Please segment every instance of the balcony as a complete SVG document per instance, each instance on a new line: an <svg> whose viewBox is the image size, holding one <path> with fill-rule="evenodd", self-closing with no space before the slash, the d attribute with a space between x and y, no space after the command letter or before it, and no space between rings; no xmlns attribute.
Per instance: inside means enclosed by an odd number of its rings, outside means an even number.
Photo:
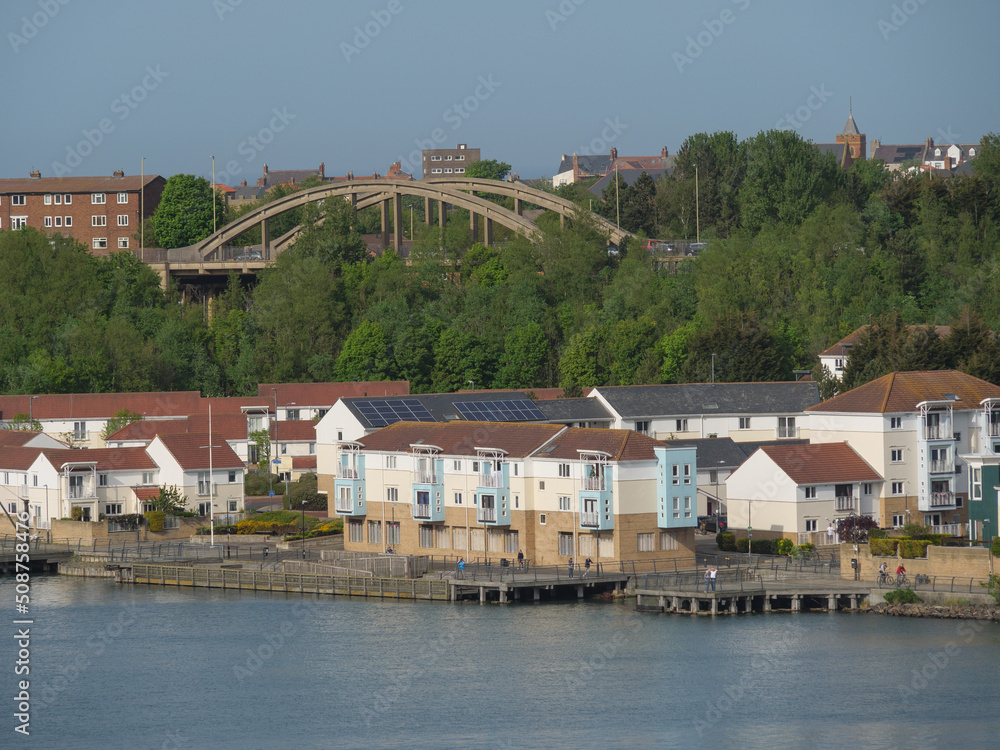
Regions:
<svg viewBox="0 0 1000 750"><path fill-rule="evenodd" d="M343 466L339 466L337 471L336 478L347 479L359 479L359 472L357 468Z"/></svg>
<svg viewBox="0 0 1000 750"><path fill-rule="evenodd" d="M987 426L987 433L989 437L1000 437L1000 422L990 422Z"/></svg>
<svg viewBox="0 0 1000 750"><path fill-rule="evenodd" d="M835 507L837 512L850 512L855 510L855 498L852 496L837 496L835 499Z"/></svg>
<svg viewBox="0 0 1000 750"><path fill-rule="evenodd" d="M947 473L949 474L954 473L955 466L953 461L949 459L944 460L931 460L929 468L931 473Z"/></svg>
<svg viewBox="0 0 1000 750"><path fill-rule="evenodd" d="M595 476L591 477L587 477L583 478L583 489L589 491L605 491L607 488L604 476Z"/></svg>
<svg viewBox="0 0 1000 750"><path fill-rule="evenodd" d="M504 480L502 472L489 472L480 474L478 487L487 488L504 488Z"/></svg>
<svg viewBox="0 0 1000 750"><path fill-rule="evenodd" d="M793 439L797 438L798 434L797 428L793 425L789 426L779 426L777 429L777 439Z"/></svg>
<svg viewBox="0 0 1000 750"><path fill-rule="evenodd" d="M427 503L418 503L413 505L413 518L420 520L428 520L432 518L431 504Z"/></svg>
<svg viewBox="0 0 1000 750"><path fill-rule="evenodd" d="M482 523L496 523L497 520L496 507L481 507L477 509L477 522Z"/></svg>
<svg viewBox="0 0 1000 750"><path fill-rule="evenodd" d="M964 531L963 524L943 524L941 525L930 525L931 532L935 534L942 534L959 537L964 535Z"/></svg>
<svg viewBox="0 0 1000 750"><path fill-rule="evenodd" d="M953 434L949 425L944 425L939 424L935 425L924 425L923 438L926 440L949 440L953 438Z"/></svg>
<svg viewBox="0 0 1000 750"><path fill-rule="evenodd" d="M954 506L955 504L955 493L950 491L946 492L934 492L930 494L930 508Z"/></svg>
<svg viewBox="0 0 1000 750"><path fill-rule="evenodd" d="M598 513L594 512L582 512L580 515L580 526L586 528L598 528L600 517Z"/></svg>
<svg viewBox="0 0 1000 750"><path fill-rule="evenodd" d="M437 473L433 471L419 471L415 473L414 480L414 484L438 484L439 482Z"/></svg>
<svg viewBox="0 0 1000 750"><path fill-rule="evenodd" d="M73 500L94 498L95 496L92 490L84 486L72 485L69 489L68 497Z"/></svg>

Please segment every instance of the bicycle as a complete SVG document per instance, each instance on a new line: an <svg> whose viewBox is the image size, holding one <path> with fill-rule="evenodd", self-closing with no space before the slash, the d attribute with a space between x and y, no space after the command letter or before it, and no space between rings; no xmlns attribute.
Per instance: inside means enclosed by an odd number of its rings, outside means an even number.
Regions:
<svg viewBox="0 0 1000 750"><path fill-rule="evenodd" d="M895 577L887 571L879 573L877 580L877 584L880 588L885 587L891 587L895 586Z"/></svg>
<svg viewBox="0 0 1000 750"><path fill-rule="evenodd" d="M908 576L904 573L902 574L898 574L895 579L895 584L896 588L908 588L911 586L911 582Z"/></svg>

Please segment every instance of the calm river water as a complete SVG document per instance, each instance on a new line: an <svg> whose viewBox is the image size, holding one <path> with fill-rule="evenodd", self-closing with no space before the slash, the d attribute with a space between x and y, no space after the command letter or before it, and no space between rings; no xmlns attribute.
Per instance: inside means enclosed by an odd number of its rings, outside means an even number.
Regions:
<svg viewBox="0 0 1000 750"><path fill-rule="evenodd" d="M1000 746L1000 626L845 614L776 614L715 618L633 613L633 601L521 605L439 604L143 587L57 576L38 576L32 580L31 679L31 738L16 734L8 702L2 748L133 750L170 748L232 750L260 748L728 748L995 748ZM0 578L0 601L8 603L4 696L15 696L13 580Z"/></svg>

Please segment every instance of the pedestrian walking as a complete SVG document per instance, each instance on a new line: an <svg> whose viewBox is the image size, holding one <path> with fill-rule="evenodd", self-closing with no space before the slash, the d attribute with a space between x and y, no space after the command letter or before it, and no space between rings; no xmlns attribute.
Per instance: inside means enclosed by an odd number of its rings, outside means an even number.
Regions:
<svg viewBox="0 0 1000 750"><path fill-rule="evenodd" d="M460 557L458 561L458 579L464 579L465 562L463 557Z"/></svg>
<svg viewBox="0 0 1000 750"><path fill-rule="evenodd" d="M568 574L569 578L574 578L574 564L573 559L574 558L570 557L568 563Z"/></svg>
<svg viewBox="0 0 1000 750"><path fill-rule="evenodd" d="M589 556L585 559L584 566L584 571L582 577L586 578L589 574L592 562L591 558Z"/></svg>
<svg viewBox="0 0 1000 750"><path fill-rule="evenodd" d="M716 567L712 566L710 569L710 577L711 589L714 593L716 590L716 582L718 571Z"/></svg>

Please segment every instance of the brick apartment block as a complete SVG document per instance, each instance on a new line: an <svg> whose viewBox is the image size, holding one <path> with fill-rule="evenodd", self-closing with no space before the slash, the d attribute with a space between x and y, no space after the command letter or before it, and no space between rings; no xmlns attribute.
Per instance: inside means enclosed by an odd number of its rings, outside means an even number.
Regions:
<svg viewBox="0 0 1000 750"><path fill-rule="evenodd" d="M59 233L72 237L85 245L94 255L105 255L111 251L136 249L139 244L132 238L139 230L140 211L143 218L151 217L158 205L166 180L159 175L129 176L118 170L111 177L61 177L43 178L37 170L27 178L0 178L0 230L15 229L27 226L49 233Z"/></svg>

